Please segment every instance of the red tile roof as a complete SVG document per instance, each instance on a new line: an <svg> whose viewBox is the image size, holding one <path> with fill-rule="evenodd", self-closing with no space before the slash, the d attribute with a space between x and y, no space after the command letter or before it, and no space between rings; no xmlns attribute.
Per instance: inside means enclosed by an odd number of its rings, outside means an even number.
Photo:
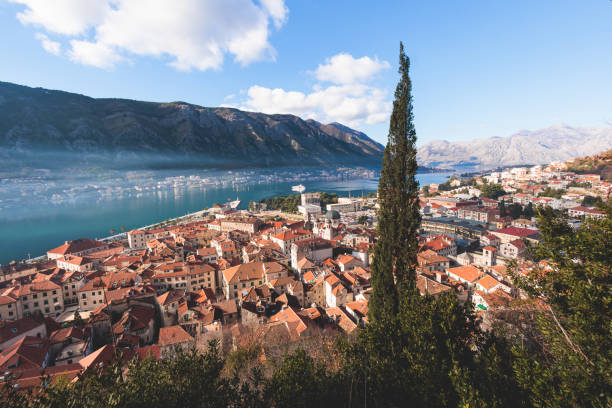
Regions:
<svg viewBox="0 0 612 408"><path fill-rule="evenodd" d="M462 266L460 267L456 267L447 269L448 272L463 279L468 282L473 282L479 277L481 273L479 269L473 266Z"/></svg>
<svg viewBox="0 0 612 408"><path fill-rule="evenodd" d="M11 322L7 321L0 321L0 344L5 342L18 336L22 335L35 328L43 325L44 323L38 321L31 317L25 317Z"/></svg>
<svg viewBox="0 0 612 408"><path fill-rule="evenodd" d="M476 284L481 286L482 287L486 290L490 290L491 289L500 283L500 282L496 280L496 279L489 275L486 275L476 282Z"/></svg>
<svg viewBox="0 0 612 408"><path fill-rule="evenodd" d="M0 352L0 369L5 370L12 368L22 369L41 368L46 358L48 350L48 340L29 336L25 336L15 343Z"/></svg>
<svg viewBox="0 0 612 408"><path fill-rule="evenodd" d="M539 231L531 229L516 227L512 226L513 227L509 227L493 231L494 233L498 233L502 234L511 235L519 237L526 237L532 235L537 234Z"/></svg>
<svg viewBox="0 0 612 408"><path fill-rule="evenodd" d="M189 342L193 342L194 338L190 335L180 326L176 325L177 326L172 326L160 328L158 346L169 346L182 343Z"/></svg>
<svg viewBox="0 0 612 408"><path fill-rule="evenodd" d="M264 271L263 262L251 262L249 263L241 264L227 269L223 271L224 278L228 283L232 284L236 282L247 281L259 279L263 279Z"/></svg>
<svg viewBox="0 0 612 408"><path fill-rule="evenodd" d="M177 301L181 299L185 296L185 292L182 290L177 290L173 289L166 292L161 295L160 294L157 298L158 303L163 306L164 305L172 303Z"/></svg>
<svg viewBox="0 0 612 408"><path fill-rule="evenodd" d="M105 345L87 356L78 361L79 363L83 369L83 370L87 370L88 368L93 366L95 368L101 365L106 365L114 359L115 350L112 345Z"/></svg>
<svg viewBox="0 0 612 408"><path fill-rule="evenodd" d="M105 243L100 241L93 240L86 238L82 238L71 241L67 241L62 245L56 248L52 249L47 252L61 255L76 253L92 249L97 248L108 246L109 245Z"/></svg>

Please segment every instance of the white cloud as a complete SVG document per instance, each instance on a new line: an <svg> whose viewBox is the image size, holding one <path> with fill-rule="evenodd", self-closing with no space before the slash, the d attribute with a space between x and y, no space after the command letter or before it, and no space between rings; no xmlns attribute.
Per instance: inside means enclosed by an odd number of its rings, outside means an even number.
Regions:
<svg viewBox="0 0 612 408"><path fill-rule="evenodd" d="M226 54L232 55L236 61L244 65L260 60L274 58L275 52L268 40L272 22L278 29L286 22L288 11L283 0L173 0L10 0L27 6L17 17L23 23L43 26L48 32L68 36L71 46L68 54L72 60L84 64L104 68L110 68L134 55L170 58L169 64L179 70L203 70L220 68Z"/></svg>
<svg viewBox="0 0 612 408"><path fill-rule="evenodd" d="M348 54L340 54L327 60L326 66L342 67L344 63L338 63L339 60L366 61L367 68L359 69L357 74L339 76L328 75L316 76L321 81L331 81L336 83L326 86L320 83L315 83L310 92L289 91L281 88L268 88L257 85L250 87L247 92L247 97L240 103L232 106L247 110L269 113L286 113L314 119L324 122L331 122L336 121L349 126L359 127L363 124L376 124L388 120L392 106L386 90L369 85L374 74L382 69L386 68L390 64L365 57L357 59ZM379 68L373 69L371 62L375 62ZM343 70L337 69L335 73L339 73Z"/></svg>
<svg viewBox="0 0 612 408"><path fill-rule="evenodd" d="M123 59L120 55L116 53L114 49L102 43L76 40L70 40L71 49L68 53L71 60L86 65L90 65L99 68L106 69L110 69Z"/></svg>
<svg viewBox="0 0 612 408"><path fill-rule="evenodd" d="M370 80L376 74L382 70L390 67L389 63L385 61L380 61L376 58L372 59L366 56L356 59L352 55L345 53L341 53L329 58L327 58L325 64L319 65L315 73L316 78L321 81L326 81L339 84L345 84L356 83Z"/></svg>
<svg viewBox="0 0 612 408"><path fill-rule="evenodd" d="M41 33L37 33L35 37L40 41L42 46L45 51L54 55L59 55L61 52L61 44L58 42L50 40L46 35Z"/></svg>
<svg viewBox="0 0 612 408"><path fill-rule="evenodd" d="M102 22L103 18L110 9L109 2L104 0L9 0L9 1L22 4L26 6L25 10L16 15L22 24L33 24L42 26L50 32L67 35L78 35L83 33L91 27Z"/></svg>
<svg viewBox="0 0 612 408"><path fill-rule="evenodd" d="M274 19L275 27L280 28L286 21L289 10L284 3L284 0L260 0L261 4L265 7L270 15Z"/></svg>

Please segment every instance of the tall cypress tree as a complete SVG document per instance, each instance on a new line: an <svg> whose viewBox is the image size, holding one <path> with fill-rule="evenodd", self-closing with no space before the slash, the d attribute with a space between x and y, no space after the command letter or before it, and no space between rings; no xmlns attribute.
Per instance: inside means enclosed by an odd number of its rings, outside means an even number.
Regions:
<svg viewBox="0 0 612 408"><path fill-rule="evenodd" d="M373 294L369 302L370 318L374 320L396 314L398 309L398 286L406 284L410 287L414 287L416 278L416 257L418 249L417 234L421 222L418 199L419 187L415 177L418 168L416 158L416 133L413 122L411 83L409 76L410 60L405 54L403 44L400 43L399 71L401 78L396 88L387 144L384 152L378 191L378 240L374 249L374 258L372 266L372 280Z"/></svg>

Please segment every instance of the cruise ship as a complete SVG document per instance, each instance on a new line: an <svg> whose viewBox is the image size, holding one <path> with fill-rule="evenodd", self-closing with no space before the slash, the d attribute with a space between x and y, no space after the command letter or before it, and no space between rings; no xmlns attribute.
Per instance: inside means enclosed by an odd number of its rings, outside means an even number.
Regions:
<svg viewBox="0 0 612 408"><path fill-rule="evenodd" d="M300 192L301 193L305 191L306 189L306 187L304 185L300 184L298 185L292 186L292 191Z"/></svg>
<svg viewBox="0 0 612 408"><path fill-rule="evenodd" d="M237 197L238 198L234 201L229 202L229 200L225 205L231 209L235 209L239 206L241 202L239 198Z"/></svg>

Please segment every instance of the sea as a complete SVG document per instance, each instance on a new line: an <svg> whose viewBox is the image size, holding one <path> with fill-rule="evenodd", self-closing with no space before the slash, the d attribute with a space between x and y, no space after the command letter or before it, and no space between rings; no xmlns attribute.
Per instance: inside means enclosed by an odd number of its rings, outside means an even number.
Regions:
<svg viewBox="0 0 612 408"><path fill-rule="evenodd" d="M216 203L222 204L238 198L241 202L239 209L247 208L249 202L280 195L296 194L291 188L296 182L236 183L227 185L169 189L115 197L111 199L81 200L54 202L39 198L21 197L25 211L17 206L1 209L0 214L0 264L6 264L13 260L17 261L44 255L46 251L61 245L66 241L84 237L99 238L109 236L112 229L119 234L123 226L126 231L181 216L210 207ZM308 191L318 191L338 194L342 196L366 194L377 190L378 178L341 178L333 180L301 181ZM443 173L420 173L416 176L421 185L444 182L450 174Z"/></svg>

